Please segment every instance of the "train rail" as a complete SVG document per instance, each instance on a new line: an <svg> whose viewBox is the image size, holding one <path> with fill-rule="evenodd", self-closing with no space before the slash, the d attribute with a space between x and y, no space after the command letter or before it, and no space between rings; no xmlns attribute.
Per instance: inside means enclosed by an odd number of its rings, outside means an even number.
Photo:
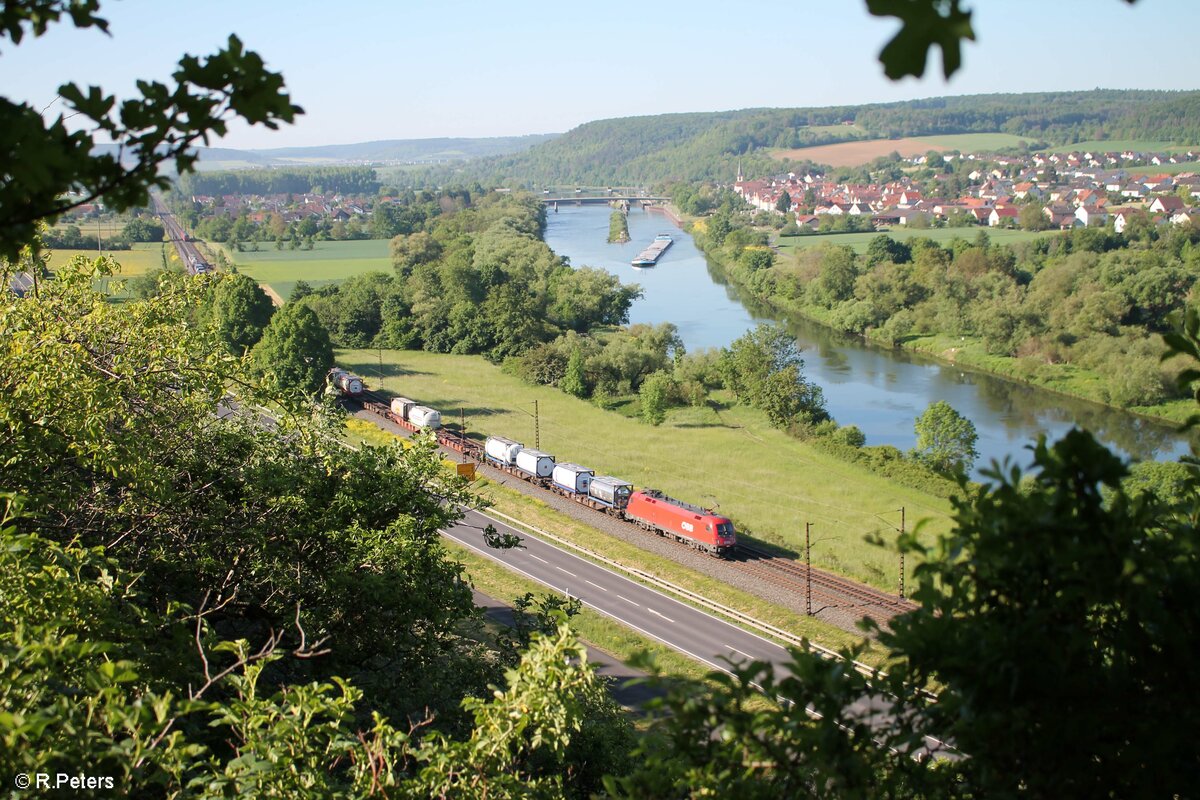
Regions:
<svg viewBox="0 0 1200 800"><path fill-rule="evenodd" d="M810 596L820 611L833 610L858 613L882 623L897 615L918 608L911 601L798 562L742 540L738 543L736 556L727 562L730 566L758 579L801 596ZM513 467L495 463L485 458L483 443L468 438L463 431L442 427L432 431L438 444L462 455L470 460L512 475L612 517L614 510L586 497L561 490L547 479L533 478ZM411 433L417 433L423 430L392 411L386 399L375 392L365 391L355 400L364 409Z"/></svg>

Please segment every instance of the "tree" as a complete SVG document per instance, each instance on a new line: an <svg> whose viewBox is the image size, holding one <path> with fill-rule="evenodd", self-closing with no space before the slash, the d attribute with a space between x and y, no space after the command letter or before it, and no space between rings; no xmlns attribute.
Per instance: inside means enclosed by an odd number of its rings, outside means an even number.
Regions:
<svg viewBox="0 0 1200 800"><path fill-rule="evenodd" d="M243 274L234 274L221 277L212 289L212 298L208 310L208 319L218 335L232 354L240 356L244 354L258 342L276 309L270 298L253 279Z"/></svg>
<svg viewBox="0 0 1200 800"><path fill-rule="evenodd" d="M559 388L563 391L576 397L583 398L588 396L588 388L586 379L584 355L581 349L577 347L572 350L567 362L565 372L559 383Z"/></svg>
<svg viewBox="0 0 1200 800"><path fill-rule="evenodd" d="M775 209L782 214L786 214L791 210L792 204L792 199L787 191L782 191L775 205Z"/></svg>
<svg viewBox="0 0 1200 800"><path fill-rule="evenodd" d="M813 423L829 419L821 388L803 378L803 362L795 337L778 325L760 324L757 328L745 334L721 352L720 369L726 388L730 389L740 401L764 411L773 425L783 427L795 423Z"/></svg>
<svg viewBox="0 0 1200 800"><path fill-rule="evenodd" d="M328 334L313 311L304 304L289 304L272 316L261 338L250 353L254 370L280 391L298 391L310 395L316 393L324 384L326 376L333 363L333 348Z"/></svg>
<svg viewBox="0 0 1200 800"><path fill-rule="evenodd" d="M0 98L0 151L5 152L6 178L0 185L0 256L15 262L22 247L34 243L39 222L53 222L61 213L103 197L107 206L118 211L150 204L150 188L167 189L171 179L159 171L159 165L170 161L180 174L192 170L196 160L195 146L225 133L230 118L274 128L281 122L291 122L302 110L291 103L280 76L265 69L262 59L231 34L226 47L208 58L182 57L169 85L155 81L140 84L141 96L120 102L97 87L82 88L69 81L58 88L68 111L49 123L38 108ZM6 3L0 15L0 35L18 46L26 35L40 36L66 15L76 27L108 31L108 23L98 15L99 0L21 0ZM97 134L119 146L119 152L100 152ZM77 123L82 120L93 126L93 134Z"/></svg>
<svg viewBox="0 0 1200 800"><path fill-rule="evenodd" d="M1020 226L1023 230L1034 231L1048 230L1051 226L1051 222L1044 212L1042 206L1037 203L1032 203L1022 207L1018 218Z"/></svg>
<svg viewBox="0 0 1200 800"><path fill-rule="evenodd" d="M665 421L666 415L667 396L671 381L670 377L667 373L661 371L651 374L642 384L639 391L642 420L656 427Z"/></svg>
<svg viewBox="0 0 1200 800"><path fill-rule="evenodd" d="M165 230L161 224L142 217L138 217L131 220L123 227L120 235L122 239L130 243L139 242L159 242L163 240Z"/></svg>
<svg viewBox="0 0 1200 800"><path fill-rule="evenodd" d="M918 438L914 452L917 458L935 470L942 472L964 472L970 469L979 454L975 448L978 436L974 424L961 415L945 401L935 401L916 419L915 430Z"/></svg>

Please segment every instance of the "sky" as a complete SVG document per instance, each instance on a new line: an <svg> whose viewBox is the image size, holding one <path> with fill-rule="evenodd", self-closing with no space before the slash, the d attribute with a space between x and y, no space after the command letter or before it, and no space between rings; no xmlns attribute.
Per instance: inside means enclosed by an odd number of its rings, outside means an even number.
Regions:
<svg viewBox="0 0 1200 800"><path fill-rule="evenodd" d="M166 80L182 53L205 55L218 49L232 32L284 77L293 99L307 112L297 123L274 132L236 124L216 146L256 149L415 138L504 136L565 131L591 120L665 113L761 107L806 107L884 102L934 96L1101 88L1200 89L1200 0L1142 0L1132 7L1122 0L969 0L977 41L965 43L963 68L948 82L941 75L940 51L932 52L924 79L887 80L876 57L898 26L896 19L870 17L864 0L721 0L604 0L507 0L358 0L336 3L301 0L107 0L100 8L113 36L59 24L38 40L27 38L18 46L0 40L0 84L6 96L57 115L56 87L69 80L129 97L137 79Z"/></svg>

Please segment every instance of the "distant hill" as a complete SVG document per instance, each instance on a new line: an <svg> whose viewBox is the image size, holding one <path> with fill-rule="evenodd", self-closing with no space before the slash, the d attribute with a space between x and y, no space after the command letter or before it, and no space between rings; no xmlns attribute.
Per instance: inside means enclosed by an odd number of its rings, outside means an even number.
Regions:
<svg viewBox="0 0 1200 800"><path fill-rule="evenodd" d="M799 109L751 109L624 118L591 122L524 151L439 166L407 173L414 182L440 185L478 181L486 185L649 185L676 180L732 180L740 165L746 174L764 174L781 169L771 153L795 149L794 159L804 159L802 148L858 140L975 133L1008 134L1031 146L1062 145L1097 139L1161 140L1186 145L1200 144L1200 91L1093 90L1089 91L943 97L885 104Z"/></svg>
<svg viewBox="0 0 1200 800"><path fill-rule="evenodd" d="M198 148L200 170L221 170L254 167L292 167L309 165L372 164L432 164L519 153L551 140L560 134L536 134L523 136L480 138L443 138L371 141L363 143L283 148L243 150L224 148Z"/></svg>

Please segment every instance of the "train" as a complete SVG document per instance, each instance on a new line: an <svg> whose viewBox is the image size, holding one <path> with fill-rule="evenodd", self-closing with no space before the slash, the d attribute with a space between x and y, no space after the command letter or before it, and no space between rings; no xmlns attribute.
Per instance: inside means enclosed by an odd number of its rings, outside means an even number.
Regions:
<svg viewBox="0 0 1200 800"><path fill-rule="evenodd" d="M730 557L737 551L737 535L731 519L707 509L669 496L659 490L648 488L636 489L632 483L613 476L595 474L595 470L573 462L557 463L554 456L503 436L488 436L482 446L462 434L442 428L440 412L405 397L395 397L387 404L364 398L363 380L344 370L337 369L330 371L330 384L344 396L362 400L365 408L396 423L410 431L433 430L440 444L499 470L593 509L717 557Z"/></svg>

